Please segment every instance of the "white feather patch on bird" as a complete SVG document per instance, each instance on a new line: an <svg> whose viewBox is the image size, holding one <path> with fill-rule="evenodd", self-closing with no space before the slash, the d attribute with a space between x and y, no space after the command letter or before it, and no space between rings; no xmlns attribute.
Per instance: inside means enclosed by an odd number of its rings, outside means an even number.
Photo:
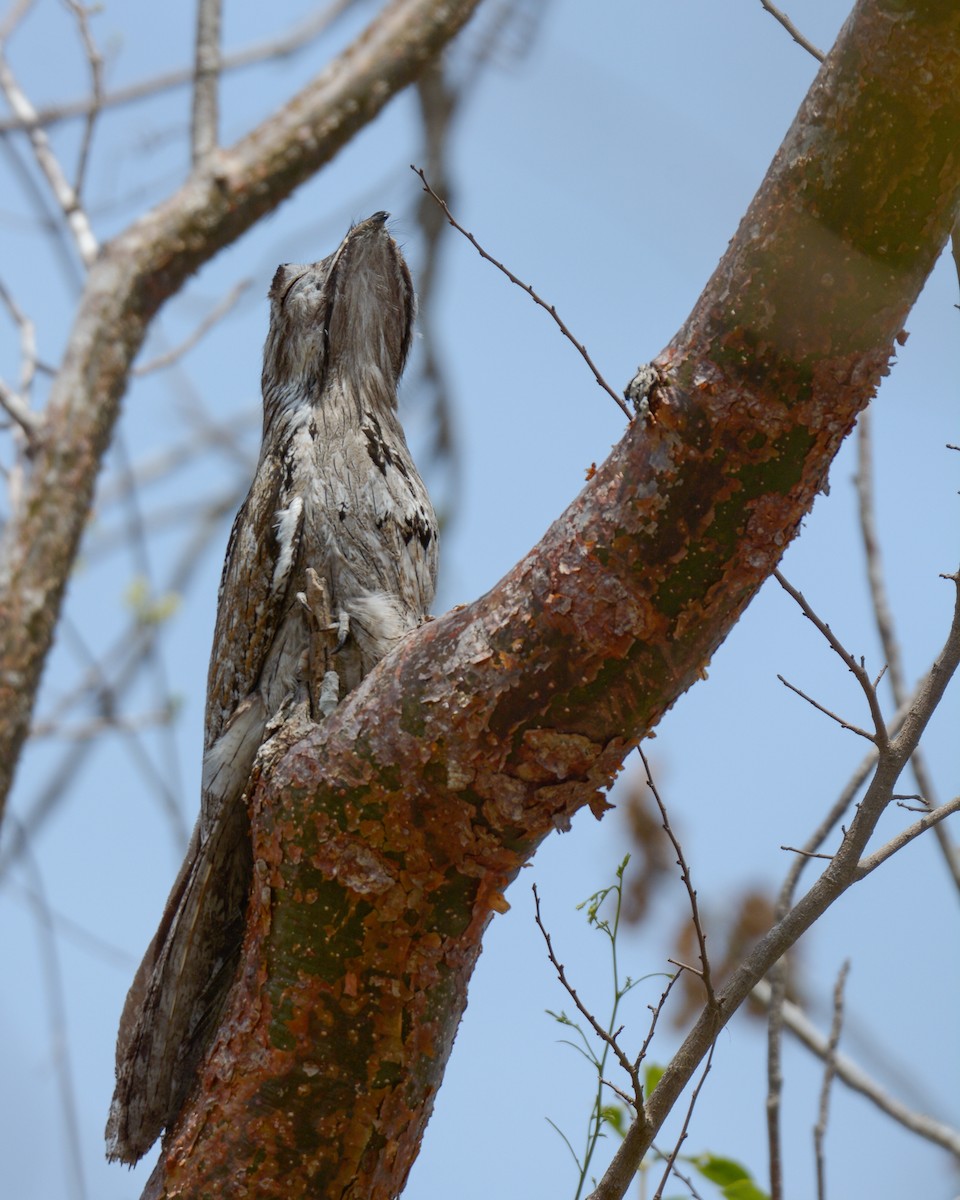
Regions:
<svg viewBox="0 0 960 1200"><path fill-rule="evenodd" d="M279 553L273 573L272 586L274 590L281 588L285 583L292 566L294 554L298 543L303 511L303 501L301 497L294 497L287 508L281 510L276 514L275 528L279 544Z"/></svg>

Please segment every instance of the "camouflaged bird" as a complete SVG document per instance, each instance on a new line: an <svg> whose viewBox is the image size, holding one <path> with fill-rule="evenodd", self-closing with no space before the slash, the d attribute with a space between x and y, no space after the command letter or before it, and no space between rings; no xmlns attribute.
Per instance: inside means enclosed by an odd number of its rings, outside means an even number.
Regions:
<svg viewBox="0 0 960 1200"><path fill-rule="evenodd" d="M438 523L411 457L397 415L397 386L410 346L415 299L409 271L380 211L351 229L333 255L313 264L279 266L270 289L271 313L262 374L264 416L262 446L254 481L232 528L224 566L208 680L200 816L183 866L126 1001L118 1033L116 1087L106 1131L108 1157L134 1163L172 1123L189 1092L220 1016L238 961L253 861L244 793L257 751L287 714L304 703L318 720L411 630L422 624L435 590Z"/></svg>

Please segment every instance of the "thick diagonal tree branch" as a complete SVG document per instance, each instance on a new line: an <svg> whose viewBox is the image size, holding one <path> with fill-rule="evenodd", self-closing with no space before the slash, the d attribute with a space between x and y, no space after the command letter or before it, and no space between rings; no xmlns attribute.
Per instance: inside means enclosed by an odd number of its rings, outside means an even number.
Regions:
<svg viewBox="0 0 960 1200"><path fill-rule="evenodd" d="M40 676L60 610L61 598L87 515L100 461L110 439L132 363L154 314L193 272L277 205L324 164L401 89L406 86L466 21L480 0L394 0L335 62L281 110L230 149L212 152L206 164L175 195L107 244L90 269L68 346L36 435L32 466L19 505L8 521L0 549L0 806L5 800L29 721Z"/></svg>
<svg viewBox="0 0 960 1200"><path fill-rule="evenodd" d="M292 1163L318 1195L387 1199L402 1188L444 1071L484 928L505 905L503 891L545 836L586 805L598 813L625 754L695 679L782 554L825 479L832 457L886 371L903 323L953 224L960 190L960 9L944 0L918 0L907 8L862 0L825 63L727 253L686 324L656 362L662 377L648 408L541 542L486 597L424 628L378 667L332 716L291 748L268 751L251 786L255 871L241 970L197 1090L167 1142L149 1194L189 1197L229 1193L235 1182L263 1197L284 1195ZM623 1195L641 1154L724 1023L786 946L850 883L870 830L955 661L954 644L931 676L923 709L911 714L836 861L706 1009L619 1152L604 1195Z"/></svg>

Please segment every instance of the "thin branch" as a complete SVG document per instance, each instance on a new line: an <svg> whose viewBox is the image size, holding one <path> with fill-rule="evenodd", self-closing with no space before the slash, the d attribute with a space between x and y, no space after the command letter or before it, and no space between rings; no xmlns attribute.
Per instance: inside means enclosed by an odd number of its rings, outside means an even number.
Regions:
<svg viewBox="0 0 960 1200"><path fill-rule="evenodd" d="M564 967L558 960L553 949L551 938L542 921L539 895L535 883L532 888L535 902L535 921L545 941L549 959L557 973L560 982L583 1017L587 1020L597 1037L613 1051L621 1067L631 1080L634 1086L638 1111L642 1103L642 1091L637 1068L626 1056L620 1047L615 1034L608 1033L583 1003L567 978Z"/></svg>
<svg viewBox="0 0 960 1200"><path fill-rule="evenodd" d="M35 125L27 131L38 164L66 220L84 265L90 267L98 253L98 243L76 193L68 181L44 131ZM20 87L3 53L3 45L0 41L0 86L12 110L21 120L28 121L37 115L32 104Z"/></svg>
<svg viewBox="0 0 960 1200"><path fill-rule="evenodd" d="M663 1190L671 1174L674 1170L675 1163L683 1143L687 1138L689 1125L700 1093L712 1066L712 1059L715 1047L715 1041L710 1047L706 1057L704 1068L691 1096L680 1132L674 1146L667 1159L666 1167L660 1182L653 1196L653 1200L662 1200ZM601 1200L599 1188L589 1200Z"/></svg>
<svg viewBox="0 0 960 1200"><path fill-rule="evenodd" d="M886 725L875 687L865 669L863 660L858 661L845 648L826 623L819 618L803 595L788 582L779 570L774 570L773 575L781 586L795 601L800 607L803 613L817 628L857 680L867 700L874 726L875 736L872 738L883 751L886 741ZM850 725L849 728L863 736L871 737ZM833 715L823 708L827 715Z"/></svg>
<svg viewBox="0 0 960 1200"><path fill-rule="evenodd" d="M33 321L22 311L12 295L1 281L0 283L0 300L7 309L18 330L21 354L21 364L19 382L19 390L24 400L28 400L38 366L35 327Z"/></svg>
<svg viewBox="0 0 960 1200"><path fill-rule="evenodd" d="M697 939L701 964L700 976L707 994L708 1003L715 1004L716 999L712 982L710 967L706 946L706 936L702 926L697 897L681 845L672 828L667 811L653 779L649 763L643 751L642 747L638 746L638 753L643 764L646 775L646 783L652 794L659 810L663 829L670 841L677 856L677 863L681 871L681 877L689 899L692 919Z"/></svg>
<svg viewBox="0 0 960 1200"><path fill-rule="evenodd" d="M195 170L203 166L217 147L219 119L218 105L219 95L221 19L221 0L198 0L195 57L195 75L191 127L192 161Z"/></svg>
<svg viewBox="0 0 960 1200"><path fill-rule="evenodd" d="M960 1132L924 1114L916 1113L894 1098L854 1062L838 1052L834 1059L834 1067L837 1078L864 1097L906 1129L947 1150L960 1160ZM783 1025L804 1045L822 1061L827 1058L829 1042L819 1031L799 1006L787 999L782 1006ZM768 1007L772 1000L772 988L767 980L759 980L753 988L753 996Z"/></svg>
<svg viewBox="0 0 960 1200"><path fill-rule="evenodd" d="M824 1060L824 1070L821 1088L818 1119L813 1132L815 1150L818 1200L826 1200L826 1165L824 1146L829 1118L829 1102L831 1085L836 1072L836 1058L843 1021L844 989L851 962L846 959L841 968L834 988L833 1001L833 1017L827 1050Z"/></svg>
<svg viewBox="0 0 960 1200"><path fill-rule="evenodd" d="M445 202L433 189L428 182L424 171L411 163L411 168L422 181L424 191L428 193L442 209L449 223L465 237L484 259L493 265L551 315L565 337L573 344L589 367L596 381L612 398L628 419L632 419L632 415L626 403L606 381L600 373L583 344L577 340L563 320L559 316L555 307L541 298L531 285L521 280L502 263L490 255L470 232L456 221Z"/></svg>
<svg viewBox="0 0 960 1200"><path fill-rule="evenodd" d="M652 1015L650 1025L646 1036L642 1044L636 1060L637 1070L645 1059L654 1036L660 1018L673 987L680 977L680 971L669 977L667 984L656 1006L649 1006Z"/></svg>
<svg viewBox="0 0 960 1200"><path fill-rule="evenodd" d="M834 857L832 854L812 852L804 849L782 844L779 849L801 855L807 858L831 861Z"/></svg>
<svg viewBox="0 0 960 1200"><path fill-rule="evenodd" d="M41 721L32 725L30 731L31 739L55 738L66 741L82 741L94 739L108 732L134 733L150 728L169 725L176 710L172 704L164 707L134 716L107 715L74 725L65 725L58 721Z"/></svg>
<svg viewBox="0 0 960 1200"><path fill-rule="evenodd" d="M248 278L236 282L227 294L203 319L191 334L175 347L132 369L131 374L140 377L173 365L202 340L206 333L231 311L245 291L250 287L252 280Z"/></svg>
<svg viewBox="0 0 960 1200"><path fill-rule="evenodd" d="M68 7L76 17L81 39L90 69L91 79L91 96L90 107L85 116L84 129L74 182L74 192L79 197L82 193L96 121L102 108L103 98L103 75L104 63L91 31L88 17L98 9L85 7L77 0L64 0Z"/></svg>
<svg viewBox="0 0 960 1200"><path fill-rule="evenodd" d="M788 681L784 676L777 674L777 678L783 685L803 699L816 709L836 722L843 729L854 733L871 742L876 742L875 735L849 722L811 697L801 689Z"/></svg>
<svg viewBox="0 0 960 1200"><path fill-rule="evenodd" d="M10 10L0 24L0 43L6 42L34 4L36 0L17 0L11 6Z"/></svg>
<svg viewBox="0 0 960 1200"><path fill-rule="evenodd" d="M762 7L788 32L795 42L821 63L825 60L825 54L803 36L787 15L768 0L760 0Z"/></svg>
<svg viewBox="0 0 960 1200"><path fill-rule="evenodd" d="M674 1162L671 1168L673 1175L683 1183L690 1193L690 1200L702 1200L702 1196L696 1188L691 1177L680 1171ZM654 1144L651 1148L661 1161L668 1162L668 1155L661 1150Z"/></svg>

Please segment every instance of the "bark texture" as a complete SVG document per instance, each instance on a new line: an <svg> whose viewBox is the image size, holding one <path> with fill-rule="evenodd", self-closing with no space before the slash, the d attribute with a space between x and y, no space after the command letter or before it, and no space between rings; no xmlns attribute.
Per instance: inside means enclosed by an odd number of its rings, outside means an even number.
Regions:
<svg viewBox="0 0 960 1200"><path fill-rule="evenodd" d="M504 890L546 834L586 805L598 813L625 754L697 677L789 542L826 477L833 456L887 369L907 315L954 222L960 193L960 12L954 3L866 0L858 5L814 84L740 229L689 320L656 362L661 376L648 408L545 537L488 595L424 628L378 666L334 716L292 745L276 743L258 763L252 795L254 878L241 973L200 1083L169 1140L147 1192L154 1196L327 1197L386 1200L401 1191L439 1086L486 924L505 907ZM697 1061L694 1052L655 1090L632 1149L660 1122ZM731 1015L740 1000L733 993L704 1038Z"/></svg>

